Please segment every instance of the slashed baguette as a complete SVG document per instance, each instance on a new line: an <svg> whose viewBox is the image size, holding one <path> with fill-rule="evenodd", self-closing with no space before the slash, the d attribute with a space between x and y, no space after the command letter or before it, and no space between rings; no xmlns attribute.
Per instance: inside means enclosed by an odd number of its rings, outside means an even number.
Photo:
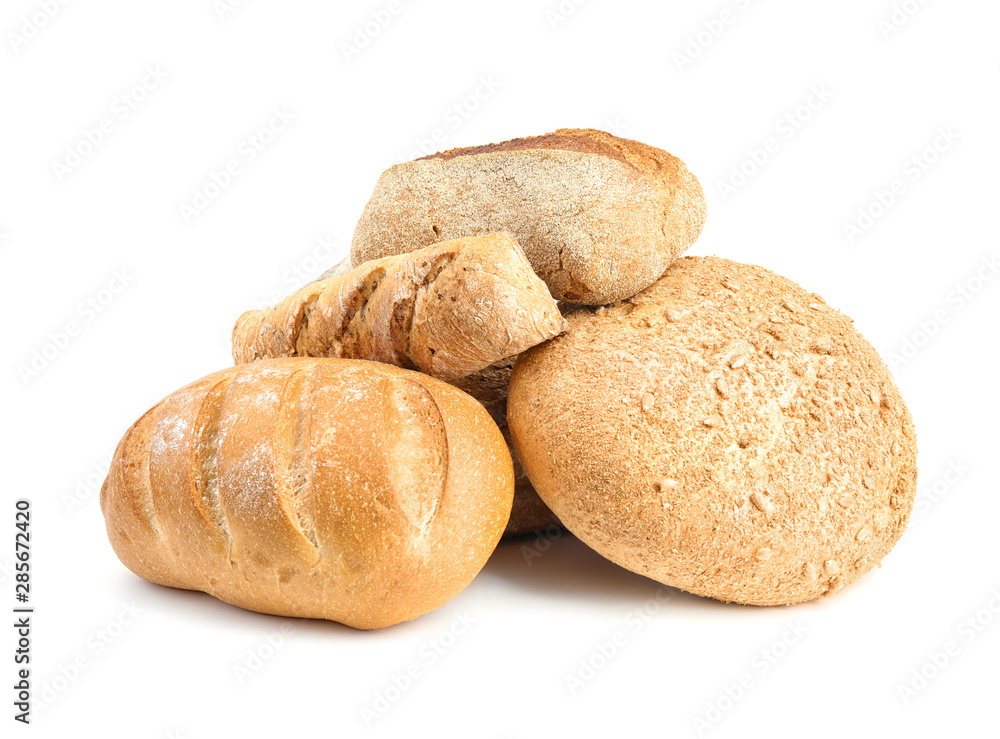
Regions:
<svg viewBox="0 0 1000 739"><path fill-rule="evenodd" d="M510 512L513 486L512 462L500 431L480 404L452 386L424 375L378 363L355 360L291 358L260 361L214 373L170 395L136 422L119 442L100 500L111 544L122 562L138 576L162 585L202 591L248 610L281 615L329 619L362 629L380 628L414 618L445 603L468 584L485 563L501 535Z"/></svg>
<svg viewBox="0 0 1000 739"><path fill-rule="evenodd" d="M233 330L233 356L237 364L270 357L304 356L369 359L423 372L444 379L457 379L482 369L496 361L518 353L558 334L566 325L544 283L534 273L522 250L509 234L499 233L450 241L418 251L368 262L349 272L310 284L271 308L243 313Z"/></svg>

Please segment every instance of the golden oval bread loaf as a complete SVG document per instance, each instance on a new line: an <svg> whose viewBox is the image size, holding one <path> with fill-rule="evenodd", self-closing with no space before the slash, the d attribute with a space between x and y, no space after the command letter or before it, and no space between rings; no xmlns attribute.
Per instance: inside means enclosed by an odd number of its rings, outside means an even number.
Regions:
<svg viewBox="0 0 1000 739"><path fill-rule="evenodd" d="M509 231L521 245L534 268L556 299L585 304L604 304L630 296L653 283L669 264L698 238L705 219L705 198L700 184L682 161L660 149L591 129L561 129L553 133L483 146L447 151L390 168L380 178L356 228L350 254L355 265L388 255L402 253L444 240L497 231Z"/></svg>
<svg viewBox="0 0 1000 739"><path fill-rule="evenodd" d="M901 535L913 506L916 482L916 440L911 418L890 373L871 345L853 328L851 320L796 284L762 268L721 259L688 257L677 260L652 287L614 306L567 310L568 332L519 356L510 384L507 416L517 455L539 495L574 534L611 561L666 584L725 601L762 605L790 604L833 593L877 565Z"/></svg>
<svg viewBox="0 0 1000 739"><path fill-rule="evenodd" d="M205 592L243 608L271 614L328 619L363 629L374 629L409 620L440 606L461 591L484 565L501 536L510 513L513 485L512 462L502 435L483 406L443 381L387 365L359 360L291 358L262 361L217 372L173 393L141 417L121 439L100 496L110 542L122 562L138 576L159 584Z"/></svg>
<svg viewBox="0 0 1000 739"><path fill-rule="evenodd" d="M504 532L503 538L512 537L561 526L560 522L538 495L524 471L514 450L507 423L507 399L509 382L515 358L507 358L493 364L481 371L450 382L469 394L483 404L499 427L510 448L514 473L514 494L510 517Z"/></svg>
<svg viewBox="0 0 1000 739"><path fill-rule="evenodd" d="M266 358L294 356L369 359L421 371L443 379L453 379L479 371L497 360L516 354L559 333L565 324L545 284L536 276L518 244L508 233L493 233L471 238L453 240L406 254L374 260L349 271L307 285L274 306L241 314L233 330L233 354L236 364Z"/></svg>

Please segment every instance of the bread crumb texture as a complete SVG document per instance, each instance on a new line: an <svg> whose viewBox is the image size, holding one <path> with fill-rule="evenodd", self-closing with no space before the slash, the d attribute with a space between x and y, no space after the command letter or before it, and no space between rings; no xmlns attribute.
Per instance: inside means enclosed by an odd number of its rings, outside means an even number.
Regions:
<svg viewBox="0 0 1000 739"><path fill-rule="evenodd" d="M826 305L822 298L762 268L712 257L679 258L653 286L631 298L602 308L576 307L565 312L570 327L565 334L520 356L514 368L508 400L508 421L518 457L539 495L573 533L609 560L671 586L724 601L760 605L790 604L830 595L880 563L902 533L913 506L917 478L915 433L910 415L885 364L847 317Z"/></svg>

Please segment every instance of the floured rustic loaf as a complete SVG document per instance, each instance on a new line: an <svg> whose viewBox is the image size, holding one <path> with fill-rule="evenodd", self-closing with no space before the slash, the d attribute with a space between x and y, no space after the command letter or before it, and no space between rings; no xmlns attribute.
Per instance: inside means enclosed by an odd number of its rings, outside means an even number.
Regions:
<svg viewBox="0 0 1000 739"><path fill-rule="evenodd" d="M615 306L566 310L567 333L518 357L510 384L507 416L517 455L539 495L573 533L611 561L669 585L725 601L761 605L790 604L833 593L879 564L903 532L913 505L916 486L916 440L911 418L890 373L871 345L853 328L851 320L796 284L762 268L721 259L688 257L677 260L651 288Z"/></svg>
<svg viewBox="0 0 1000 739"><path fill-rule="evenodd" d="M629 297L653 283L674 259L696 241L705 220L705 198L700 184L682 161L660 149L591 129L561 129L553 133L483 146L452 150L390 168L381 176L356 228L350 254L355 265L383 256L403 253L444 240L508 230L521 245L534 268L556 299L585 304L603 304Z"/></svg>
<svg viewBox="0 0 1000 739"><path fill-rule="evenodd" d="M202 591L243 608L272 614L329 619L362 629L380 628L414 618L443 604L464 588L484 565L504 530L511 508L514 473L505 441L484 407L456 388L428 376L379 363L354 360L293 358L265 360L214 373L168 396L137 421L120 441L100 497L111 545L123 563L140 577L162 585Z"/></svg>

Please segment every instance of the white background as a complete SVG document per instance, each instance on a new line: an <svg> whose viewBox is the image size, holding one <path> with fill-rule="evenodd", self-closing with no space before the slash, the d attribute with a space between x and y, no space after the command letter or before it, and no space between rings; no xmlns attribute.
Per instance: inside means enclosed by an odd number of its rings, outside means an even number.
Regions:
<svg viewBox="0 0 1000 739"><path fill-rule="evenodd" d="M29 734L56 738L83 728L100 737L272 736L288 730L316 737L378 736L699 736L719 736L963 735L995 733L1000 617L997 522L997 327L1000 281L982 260L997 257L999 6L985 0L916 3L871 2L571 2L400 0L391 14L388 2L245 2L226 14L211 0L151 4L108 0L64 4L8 0L0 13L0 293L3 297L4 484L1 608L13 607L13 500L28 497L33 503L33 681L37 704ZM104 469L120 436L147 408L174 389L229 364L230 327L241 311L278 299L340 259L378 175L440 129L432 150L542 133L561 127L599 127L667 149L684 160L702 181L709 199L709 221L693 252L758 263L797 281L856 319L857 326L891 363L920 435L920 494L909 529L881 567L830 599L790 608L739 608L668 590L603 560L571 538L506 542L467 591L434 613L378 633L245 612L205 596L146 584L119 564L106 539L97 496ZM192 218L181 211L234 158L241 172ZM5 728L13 725L13 632L7 627L1 657ZM282 107L295 118L250 160L248 144ZM88 151L86 133L108 118L111 129ZM363 35L373 12L391 19L369 39ZM851 239L844 226L859 222L859 209L875 216ZM896 179L900 193L882 210L877 198ZM393 675L420 673L404 690L393 689ZM951 641L954 655L940 668L931 659ZM620 631L619 648L605 659L599 649ZM773 138L766 162L757 150Z"/></svg>

